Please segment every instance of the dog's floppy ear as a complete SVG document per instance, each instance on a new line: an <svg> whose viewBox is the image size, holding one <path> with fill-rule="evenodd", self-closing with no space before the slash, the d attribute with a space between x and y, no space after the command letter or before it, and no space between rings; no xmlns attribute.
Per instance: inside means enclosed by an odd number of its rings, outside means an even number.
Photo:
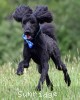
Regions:
<svg viewBox="0 0 80 100"><path fill-rule="evenodd" d="M37 6L34 12L34 14L39 22L40 23L48 22L48 23L52 22L53 18L51 12L49 11L47 6Z"/></svg>
<svg viewBox="0 0 80 100"><path fill-rule="evenodd" d="M31 14L32 13L32 9L28 6L24 5L19 5L21 6L18 6L12 15L14 19L18 22L22 22L22 19L25 14Z"/></svg>

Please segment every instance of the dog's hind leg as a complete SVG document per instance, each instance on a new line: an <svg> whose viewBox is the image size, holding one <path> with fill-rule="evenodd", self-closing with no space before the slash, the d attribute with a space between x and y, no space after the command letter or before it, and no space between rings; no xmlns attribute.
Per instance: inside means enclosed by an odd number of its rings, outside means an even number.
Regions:
<svg viewBox="0 0 80 100"><path fill-rule="evenodd" d="M51 92L53 90L53 86L52 81L51 83L48 73L46 76L46 83L48 87L50 87Z"/></svg>
<svg viewBox="0 0 80 100"><path fill-rule="evenodd" d="M42 66L38 65L37 64L38 71L41 75L42 72Z"/></svg>
<svg viewBox="0 0 80 100"><path fill-rule="evenodd" d="M71 82L67 69L65 65L61 60L61 59L59 50L58 47L56 51L55 49L51 57L55 64L57 69L63 71L64 77L64 79L67 85L70 86Z"/></svg>
<svg viewBox="0 0 80 100"><path fill-rule="evenodd" d="M53 89L53 85L51 81L50 80L48 73L47 72L46 79L46 84L49 88L50 86L51 92ZM42 66L38 65L38 71L41 75L42 71Z"/></svg>
<svg viewBox="0 0 80 100"><path fill-rule="evenodd" d="M41 74L38 85L36 89L36 90L41 91L41 89L43 86L44 81L46 80L46 76L48 73L48 71L49 67L47 62L42 62L42 66L41 64L42 70Z"/></svg>

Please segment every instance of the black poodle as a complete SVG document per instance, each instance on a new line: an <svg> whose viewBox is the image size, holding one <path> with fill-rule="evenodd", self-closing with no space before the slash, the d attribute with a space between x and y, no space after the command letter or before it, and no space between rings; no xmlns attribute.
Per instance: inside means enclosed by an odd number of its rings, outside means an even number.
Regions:
<svg viewBox="0 0 80 100"><path fill-rule="evenodd" d="M52 24L51 23L53 19L51 12L49 11L47 6L37 6L35 10L36 11L31 11L33 10L29 7L22 5L17 8L13 14L14 19L19 22L21 22L23 30L24 30L23 39L24 37L24 43L23 56L23 60L19 63L17 71L17 75L19 75L23 74L24 68L28 68L29 66L29 64L31 57L38 66L38 70L41 75L40 78L38 85L36 89L40 91L42 87L44 81L46 80L46 83L49 88L50 86L52 91L53 90L53 86L52 83L49 78L48 71L49 67L48 62L50 58L53 60L57 69L63 71L64 77L64 79L68 86L70 86L71 81L66 67L64 63L62 62L59 49L57 44L54 32L54 28Z"/></svg>

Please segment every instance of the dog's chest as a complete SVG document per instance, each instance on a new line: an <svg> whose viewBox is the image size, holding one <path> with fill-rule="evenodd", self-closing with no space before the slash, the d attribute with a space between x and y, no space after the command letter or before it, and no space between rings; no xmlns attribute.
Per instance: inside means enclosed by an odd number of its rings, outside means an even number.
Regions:
<svg viewBox="0 0 80 100"><path fill-rule="evenodd" d="M30 50L31 56L31 57L34 61L35 62L38 64L40 64L41 60L40 57L41 59L41 50L40 52L39 48L33 48Z"/></svg>

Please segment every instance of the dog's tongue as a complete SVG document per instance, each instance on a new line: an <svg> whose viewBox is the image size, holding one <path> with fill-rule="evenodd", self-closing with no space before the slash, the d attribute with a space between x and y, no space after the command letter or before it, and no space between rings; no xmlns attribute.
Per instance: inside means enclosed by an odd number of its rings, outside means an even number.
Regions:
<svg viewBox="0 0 80 100"><path fill-rule="evenodd" d="M28 33L26 36L27 36L27 39L31 39L31 37Z"/></svg>

